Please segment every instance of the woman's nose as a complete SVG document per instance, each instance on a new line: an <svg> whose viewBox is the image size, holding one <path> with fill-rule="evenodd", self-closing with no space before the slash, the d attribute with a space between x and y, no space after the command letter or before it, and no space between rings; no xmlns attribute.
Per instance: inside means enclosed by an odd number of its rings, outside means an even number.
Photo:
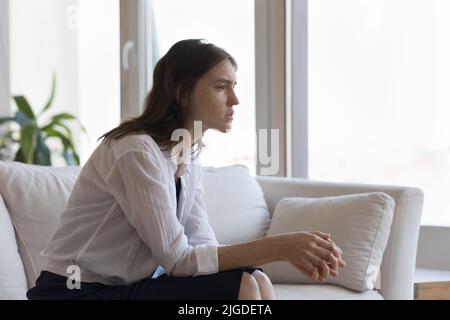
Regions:
<svg viewBox="0 0 450 320"><path fill-rule="evenodd" d="M237 96L233 90L231 96L229 99L229 105L234 106L232 105L237 105L239 104L239 100Z"/></svg>

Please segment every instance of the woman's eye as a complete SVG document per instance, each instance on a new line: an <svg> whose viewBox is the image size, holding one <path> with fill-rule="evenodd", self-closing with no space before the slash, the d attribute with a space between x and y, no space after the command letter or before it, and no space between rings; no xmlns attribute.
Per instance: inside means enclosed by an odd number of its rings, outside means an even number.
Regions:
<svg viewBox="0 0 450 320"><path fill-rule="evenodd" d="M220 90L223 90L227 88L225 86L221 86L217 88Z"/></svg>

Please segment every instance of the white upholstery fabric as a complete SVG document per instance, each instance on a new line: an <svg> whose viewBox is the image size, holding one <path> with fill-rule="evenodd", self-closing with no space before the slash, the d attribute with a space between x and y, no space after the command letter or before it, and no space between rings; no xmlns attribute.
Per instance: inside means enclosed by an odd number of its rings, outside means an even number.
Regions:
<svg viewBox="0 0 450 320"><path fill-rule="evenodd" d="M220 244L228 244L252 240L263 237L266 233L270 223L269 212L264 197L263 193L255 178L250 175L248 168L242 165L234 165L220 168L204 167L204 174L203 181L205 193L204 196L210 223Z"/></svg>
<svg viewBox="0 0 450 320"><path fill-rule="evenodd" d="M299 231L319 231L330 233L334 241L343 251L343 258L347 263L346 267L340 269L338 277L329 277L327 283L340 285L353 290L364 291L373 289L376 281L384 250L386 246L393 215L394 201L390 196L384 193L370 193L314 198L291 197L280 200L276 207L268 233L270 235ZM267 265L264 269L271 279L278 283L314 283L310 279L287 262L276 262Z"/></svg>
<svg viewBox="0 0 450 320"><path fill-rule="evenodd" d="M387 246L384 253L380 272L381 280L380 294L387 300L396 299L413 299L415 262L417 246L424 196L421 189L411 187L329 182L314 181L303 179L287 179L279 177L271 177L259 176L257 179L264 193L270 212L273 212L275 207L279 200L285 197L320 197L372 192L384 192L390 195L395 201L395 207L393 220Z"/></svg>
<svg viewBox="0 0 450 320"><path fill-rule="evenodd" d="M56 168L23 164L18 162L0 162L0 191L7 207L17 235L18 246L25 270L29 287L34 286L37 277L42 269L42 261L40 253L46 246L49 239L56 229L60 214L64 208L69 195L80 171L80 167L66 167Z"/></svg>
<svg viewBox="0 0 450 320"><path fill-rule="evenodd" d="M339 286L322 284L315 285L311 284L312 285L276 284L274 286L275 295L277 300L383 300L383 297L375 290L368 290L363 292L350 290Z"/></svg>
<svg viewBox="0 0 450 320"><path fill-rule="evenodd" d="M14 229L2 197L0 195L0 300L22 300L26 299L27 283L21 258L18 251Z"/></svg>

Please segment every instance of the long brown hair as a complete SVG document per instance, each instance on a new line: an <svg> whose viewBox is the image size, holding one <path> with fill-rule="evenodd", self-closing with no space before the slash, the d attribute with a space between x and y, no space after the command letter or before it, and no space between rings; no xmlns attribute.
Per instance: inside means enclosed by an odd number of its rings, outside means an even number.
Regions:
<svg viewBox="0 0 450 320"><path fill-rule="evenodd" d="M169 151L179 142L171 140L172 131L184 127L184 110L179 102L179 97L185 95L189 98L198 79L213 67L227 58L236 70L237 64L234 58L223 49L201 39L187 39L176 43L170 49L156 64L153 75L153 86L146 98L143 113L139 116L126 121L99 138L107 142L118 139L131 134L144 133L150 135L159 146L162 151ZM200 150L203 145L201 140L196 142L196 149ZM180 88L177 96L177 88Z"/></svg>

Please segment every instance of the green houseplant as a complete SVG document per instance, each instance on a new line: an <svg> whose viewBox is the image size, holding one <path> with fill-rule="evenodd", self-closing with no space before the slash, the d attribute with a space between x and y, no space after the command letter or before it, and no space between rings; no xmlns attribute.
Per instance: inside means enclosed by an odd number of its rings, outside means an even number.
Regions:
<svg viewBox="0 0 450 320"><path fill-rule="evenodd" d="M73 115L68 113L59 113L54 115L46 122L42 125L39 125L42 115L46 114L51 107L55 96L56 86L56 76L54 75L52 81L51 91L47 102L42 110L39 114L35 113L25 96L12 96L17 106L18 110L13 117L0 117L0 125L11 122L17 124L16 128L8 130L0 136L0 146L3 148L10 148L14 145L19 146L15 153L14 160L22 162L48 166L52 165L51 156L51 151L47 143L49 138L54 138L60 141L62 148L62 155L68 165L80 165L79 157L74 147L72 131L67 124L68 121L76 121L81 126L82 131L86 133L85 129Z"/></svg>

